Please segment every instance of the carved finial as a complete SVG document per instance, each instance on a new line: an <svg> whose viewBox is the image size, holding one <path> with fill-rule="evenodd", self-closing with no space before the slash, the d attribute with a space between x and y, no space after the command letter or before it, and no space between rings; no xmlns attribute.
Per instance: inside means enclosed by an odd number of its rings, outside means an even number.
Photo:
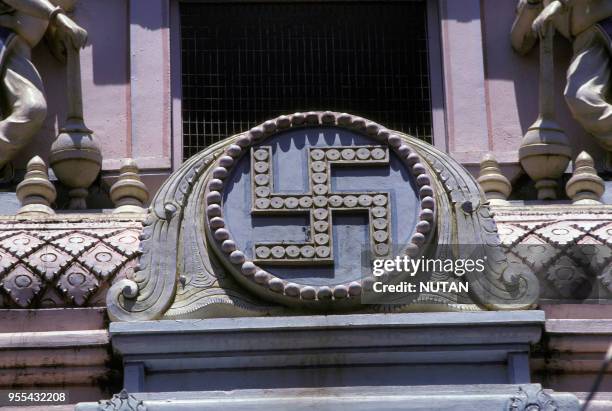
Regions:
<svg viewBox="0 0 612 411"><path fill-rule="evenodd" d="M110 195L113 202L117 208L113 213L140 213L144 212L143 206L149 197L148 189L142 182L139 176L139 170L136 163L133 159L127 159L122 166L120 170L120 175L118 181L110 188Z"/></svg>
<svg viewBox="0 0 612 411"><path fill-rule="evenodd" d="M38 155L29 161L27 165L27 171L24 180L16 187L16 194L20 201L22 206L18 214L35 214L52 215L56 213L50 208L51 203L56 199L56 190L53 184L49 181L47 165Z"/></svg>
<svg viewBox="0 0 612 411"><path fill-rule="evenodd" d="M487 153L482 159L480 163L480 173L478 181L491 205L509 205L508 198L512 190L512 187L508 179L502 174L500 166L496 159L491 153Z"/></svg>
<svg viewBox="0 0 612 411"><path fill-rule="evenodd" d="M605 186L603 180L598 176L594 167L594 162L592 157L587 152L582 151L575 160L575 166L573 175L566 185L566 192L568 196L574 204L601 204L600 199L605 190Z"/></svg>

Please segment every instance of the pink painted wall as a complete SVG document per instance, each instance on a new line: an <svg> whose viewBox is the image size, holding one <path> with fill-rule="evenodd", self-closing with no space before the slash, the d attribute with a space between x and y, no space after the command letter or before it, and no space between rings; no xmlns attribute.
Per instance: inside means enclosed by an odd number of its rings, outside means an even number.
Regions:
<svg viewBox="0 0 612 411"><path fill-rule="evenodd" d="M129 86L128 61L129 57L127 3L123 0L79 0L74 15L75 20L89 32L89 44L81 53L85 120L89 128L93 129L100 143L105 159L122 158L128 156L129 118ZM57 135L57 128L64 123L66 102L65 85L65 67L52 57L44 41L35 48L33 59L44 81L49 113L43 129L36 136L33 143L22 154L18 165L22 167L32 155L40 154L46 158L51 145Z"/></svg>

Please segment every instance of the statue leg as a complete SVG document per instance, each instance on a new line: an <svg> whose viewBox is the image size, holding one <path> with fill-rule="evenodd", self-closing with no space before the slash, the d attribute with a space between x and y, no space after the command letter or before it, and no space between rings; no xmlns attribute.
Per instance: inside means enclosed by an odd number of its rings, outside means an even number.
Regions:
<svg viewBox="0 0 612 411"><path fill-rule="evenodd" d="M592 29L582 34L575 39L574 50L574 57L568 71L568 80L565 92L565 99L574 117L583 127L587 131L596 137L599 143L608 151L612 151L612 104L608 101L612 78L611 66L612 62L609 50L596 30Z"/></svg>
<svg viewBox="0 0 612 411"><path fill-rule="evenodd" d="M16 156L21 149L29 143L34 135L40 130L46 117L47 109L42 80L35 67L27 57L15 51L8 57L4 75L1 82L3 103L6 116L0 123L0 171Z"/></svg>

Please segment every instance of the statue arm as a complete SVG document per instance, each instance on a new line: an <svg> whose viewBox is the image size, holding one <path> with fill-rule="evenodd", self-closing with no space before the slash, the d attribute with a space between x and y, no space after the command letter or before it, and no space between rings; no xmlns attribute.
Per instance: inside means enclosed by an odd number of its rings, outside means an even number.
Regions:
<svg viewBox="0 0 612 411"><path fill-rule="evenodd" d="M46 0L3 0L3 2L13 8L31 16L47 20L51 20L57 12L58 8L53 5L50 1Z"/></svg>
<svg viewBox="0 0 612 411"><path fill-rule="evenodd" d="M511 30L511 43L515 51L521 54L527 54L533 47L537 40L537 34L533 32L532 25L542 10L542 0L521 0L517 7L517 14Z"/></svg>

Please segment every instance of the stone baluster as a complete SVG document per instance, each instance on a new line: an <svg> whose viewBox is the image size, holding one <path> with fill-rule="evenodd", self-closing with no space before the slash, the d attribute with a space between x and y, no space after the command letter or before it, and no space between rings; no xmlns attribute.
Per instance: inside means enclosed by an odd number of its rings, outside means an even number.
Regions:
<svg viewBox="0 0 612 411"><path fill-rule="evenodd" d="M572 156L568 138L563 129L556 120L555 115L554 70L553 42L555 30L553 26L549 24L546 34L540 38L539 116L533 125L529 128L522 141L519 150L519 159L524 170L535 183L538 200L557 199L558 181L566 169Z"/></svg>
<svg viewBox="0 0 612 411"><path fill-rule="evenodd" d="M491 205L500 206L511 204L507 200L512 190L511 182L502 174L500 166L496 159L491 153L487 153L482 159L480 163L480 172L478 181Z"/></svg>
<svg viewBox="0 0 612 411"><path fill-rule="evenodd" d="M53 184L49 181L47 165L38 155L29 161L27 165L27 171L24 180L16 187L16 194L22 206L17 215L51 215L56 214L50 206L56 198L56 190Z"/></svg>
<svg viewBox="0 0 612 411"><path fill-rule="evenodd" d="M117 181L112 186L110 190L111 199L117 208L115 209L114 213L140 213L144 212L143 206L150 196L147 188L142 182L139 175L139 170L136 163L133 159L127 159L122 166L120 170L120 175Z"/></svg>
<svg viewBox="0 0 612 411"><path fill-rule="evenodd" d="M70 46L67 49L67 82L68 112L65 124L51 148L50 164L60 182L70 189L69 194L70 198L69 209L87 209L86 199L88 195L88 189L98 176L101 168L102 158L100 150L92 130L88 129L84 122L81 79L80 51Z"/></svg>
<svg viewBox="0 0 612 411"><path fill-rule="evenodd" d="M592 158L587 152L583 151L578 156L575 161L574 173L566 185L566 192L568 197L572 200L573 204L601 204L600 200L605 190L605 186L603 180L598 176L594 167L594 162Z"/></svg>

